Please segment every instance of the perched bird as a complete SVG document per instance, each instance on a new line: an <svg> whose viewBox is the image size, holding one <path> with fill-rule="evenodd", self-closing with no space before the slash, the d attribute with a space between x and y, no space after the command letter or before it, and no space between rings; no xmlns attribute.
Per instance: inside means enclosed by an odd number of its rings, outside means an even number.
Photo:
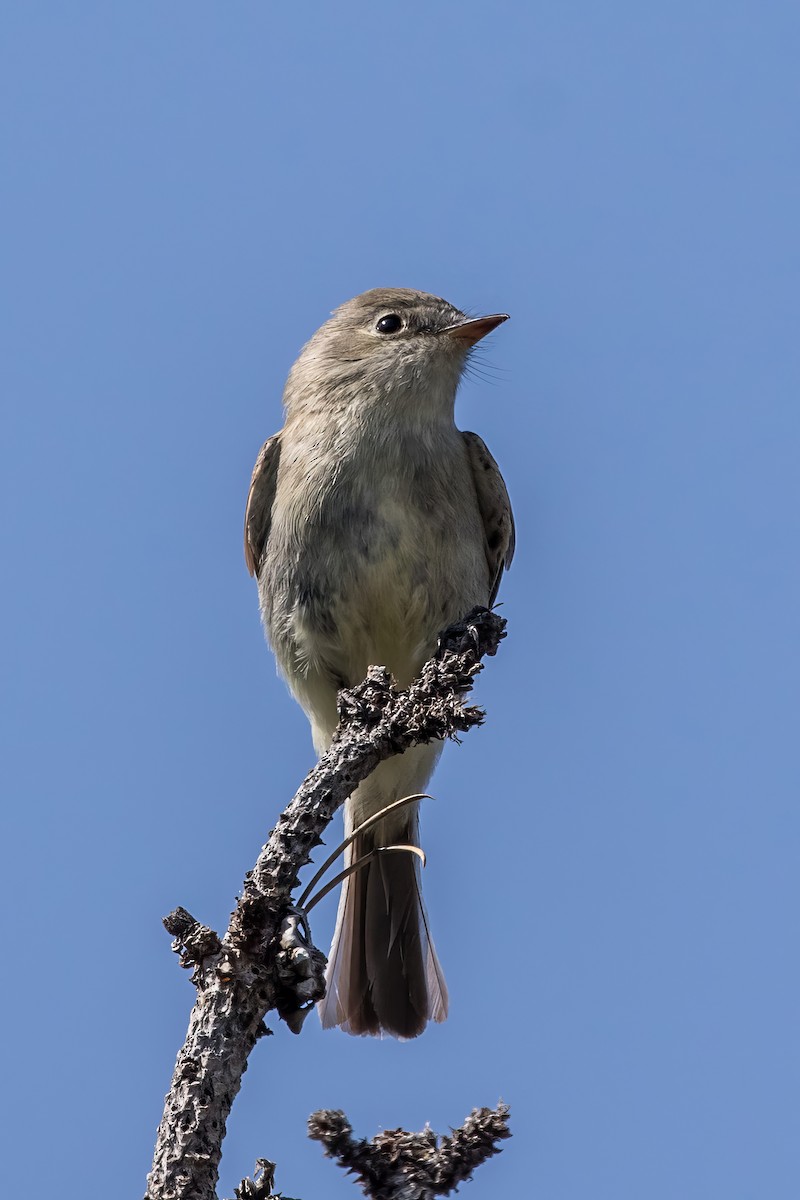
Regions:
<svg viewBox="0 0 800 1200"><path fill-rule="evenodd" d="M435 649L439 632L478 605L491 606L514 551L514 526L508 495L499 469L480 436L458 430L454 422L455 395L472 346L508 318L504 313L472 319L442 299L409 289L378 288L345 302L306 344L290 372L284 393L285 427L262 446L253 472L245 515L245 560L257 580L263 624L280 670L309 719L317 753L326 751L337 724L337 691L361 683L371 664L386 665L401 688L408 686ZM326 996L320 1006L322 1023L357 1035L386 1033L410 1039L447 1015L448 997L421 896L419 862L413 853L379 854L344 881L328 967ZM394 801L424 790L443 746L423 745L381 763L348 799L345 808L345 835ZM358 836L346 852L346 863L355 862L378 845L419 844L418 805L402 807Z"/></svg>

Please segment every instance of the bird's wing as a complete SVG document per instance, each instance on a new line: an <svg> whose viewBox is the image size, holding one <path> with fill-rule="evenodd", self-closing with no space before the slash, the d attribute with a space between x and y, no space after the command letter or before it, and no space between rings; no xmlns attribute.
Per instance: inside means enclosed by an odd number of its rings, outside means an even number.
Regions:
<svg viewBox="0 0 800 1200"><path fill-rule="evenodd" d="M484 530L484 549L489 572L490 588L489 605L493 604L496 598L503 569L508 569L513 557L515 545L515 528L508 492L497 464L482 439L475 433L463 432L476 489L478 504Z"/></svg>
<svg viewBox="0 0 800 1200"><path fill-rule="evenodd" d="M275 434L264 443L257 458L253 471L247 500L244 527L244 553L246 566L251 576L257 576L261 565L270 529L272 509L275 496L280 450L280 434Z"/></svg>

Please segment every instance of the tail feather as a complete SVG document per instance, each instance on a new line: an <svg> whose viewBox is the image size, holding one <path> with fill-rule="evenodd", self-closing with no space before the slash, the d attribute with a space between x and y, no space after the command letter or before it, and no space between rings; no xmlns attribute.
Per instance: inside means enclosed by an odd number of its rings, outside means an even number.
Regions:
<svg viewBox="0 0 800 1200"><path fill-rule="evenodd" d="M420 915L424 930L426 950L426 980L429 1004L428 1009L428 1017L436 1023L442 1023L448 1015L449 997L444 975L429 930L427 911L419 891L419 903Z"/></svg>
<svg viewBox="0 0 800 1200"><path fill-rule="evenodd" d="M401 1038L417 1037L430 1019L444 1021L448 1006L447 989L430 934L420 887L418 858L411 854L394 853L378 856L344 882L328 967L326 996L319 1006L323 1027L341 1026L346 1032L357 1035L388 1033ZM346 853L347 864L357 860L382 842L375 830L369 830L355 840ZM417 844L416 819L412 819L399 841Z"/></svg>

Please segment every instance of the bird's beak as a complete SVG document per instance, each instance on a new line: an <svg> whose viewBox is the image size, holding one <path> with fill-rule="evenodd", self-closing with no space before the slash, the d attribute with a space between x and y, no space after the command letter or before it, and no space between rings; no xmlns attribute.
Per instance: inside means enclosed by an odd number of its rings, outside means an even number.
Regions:
<svg viewBox="0 0 800 1200"><path fill-rule="evenodd" d="M509 314L495 314L473 319L467 319L441 331L448 336L471 346L475 344L509 318Z"/></svg>

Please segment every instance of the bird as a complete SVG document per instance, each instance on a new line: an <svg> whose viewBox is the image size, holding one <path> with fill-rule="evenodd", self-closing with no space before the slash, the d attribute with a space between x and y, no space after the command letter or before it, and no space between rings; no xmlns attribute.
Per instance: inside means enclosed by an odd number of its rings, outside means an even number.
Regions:
<svg viewBox="0 0 800 1200"><path fill-rule="evenodd" d="M473 346L508 318L504 313L472 318L440 297L407 288L374 288L339 306L304 346L289 373L283 395L284 427L263 444L255 463L245 508L245 565L257 581L262 622L281 674L309 719L315 750L323 754L337 726L337 692L361 683L371 665L385 665L400 688L408 687L437 646L438 633L477 606L491 607L515 551L515 528L508 491L496 462L478 434L459 430L455 423L455 397ZM319 1007L323 1028L338 1027L353 1035L389 1035L407 1041L448 1015L448 993L422 897L419 860L414 853L370 854L374 849L398 844L419 847L419 802L399 807L358 834L345 851L345 867L369 855L366 864L344 879L326 975L326 994ZM412 748L379 764L345 802L345 836L401 798L423 793L441 752L441 741Z"/></svg>

